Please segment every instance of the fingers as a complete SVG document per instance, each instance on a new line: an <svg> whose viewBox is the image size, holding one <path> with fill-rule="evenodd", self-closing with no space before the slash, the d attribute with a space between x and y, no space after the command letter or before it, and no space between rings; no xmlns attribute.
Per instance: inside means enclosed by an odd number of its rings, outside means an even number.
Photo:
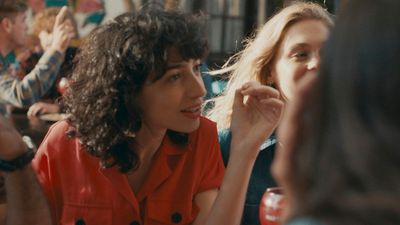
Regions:
<svg viewBox="0 0 400 225"><path fill-rule="evenodd" d="M36 116L39 115L42 109L41 105L38 103L34 104L33 104L29 109L27 113L28 117Z"/></svg>
<svg viewBox="0 0 400 225"><path fill-rule="evenodd" d="M54 28L57 27L63 23L66 17L68 12L68 8L65 6L63 6L56 17L55 24L54 23Z"/></svg>
<svg viewBox="0 0 400 225"><path fill-rule="evenodd" d="M269 99L264 99L260 100L260 103L270 108L273 113L277 116L282 117L284 105L283 101L275 98L267 98Z"/></svg>
<svg viewBox="0 0 400 225"><path fill-rule="evenodd" d="M281 99L273 98L267 98L259 100L251 96L247 100L246 105L248 105L254 112L254 110L259 112L264 118L266 122L270 125L275 125L273 126L275 129L281 119L283 114L284 104L282 100Z"/></svg>
<svg viewBox="0 0 400 225"><path fill-rule="evenodd" d="M242 86L241 93L246 96L247 95L253 96L259 99L260 100L264 98L280 98L280 94L279 91L273 88L268 86L262 85L260 83L256 82L252 81L254 82L250 82L246 83Z"/></svg>
<svg viewBox="0 0 400 225"><path fill-rule="evenodd" d="M241 89L239 89L235 91L234 101L233 104L233 108L239 107L243 107L244 103L243 102L244 97L242 93L241 94Z"/></svg>
<svg viewBox="0 0 400 225"><path fill-rule="evenodd" d="M55 27L53 32L52 47L56 50L60 51L62 53L66 50L69 44L71 39L75 36L75 34L71 25L69 25L68 20L64 22L57 27Z"/></svg>
<svg viewBox="0 0 400 225"><path fill-rule="evenodd" d="M257 82L248 82L235 92L234 107L232 112L231 127L232 135L235 139L234 143L239 140L249 146L253 146L250 148L256 150L253 152L247 152L246 155L255 156L259 153L258 149L261 144L276 128L281 118L284 103L281 99L278 91L270 87L268 87ZM253 135L247 135L250 131Z"/></svg>
<svg viewBox="0 0 400 225"><path fill-rule="evenodd" d="M43 102L40 102L33 104L29 109L27 113L27 114L29 117L33 116L37 116L41 114L52 113L57 113L60 111L60 107L56 104L47 103Z"/></svg>
<svg viewBox="0 0 400 225"><path fill-rule="evenodd" d="M280 118L282 113L284 104L282 100L280 99L280 95L279 91L273 88L268 86L262 85L259 82L254 81L245 83L242 87L235 92L234 106L243 106L247 105L264 112L273 111L273 113ZM247 95L247 99L244 103L244 99Z"/></svg>

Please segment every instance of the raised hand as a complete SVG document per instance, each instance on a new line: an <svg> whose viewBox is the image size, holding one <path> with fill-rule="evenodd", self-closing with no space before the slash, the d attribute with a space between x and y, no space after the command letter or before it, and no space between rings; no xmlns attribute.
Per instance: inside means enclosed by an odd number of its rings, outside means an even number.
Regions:
<svg viewBox="0 0 400 225"><path fill-rule="evenodd" d="M253 81L243 85L242 88L236 91L233 108L231 124L232 140L232 145L244 146L236 149L245 149L252 152L247 152L241 151L238 153L231 151L231 154L243 154L250 157L257 157L259 146L264 142L267 137L269 137L277 126L281 118L284 105L277 90L271 87L259 84L258 82Z"/></svg>
<svg viewBox="0 0 400 225"><path fill-rule="evenodd" d="M68 9L65 5L64 7L62 7L56 18L52 34L52 38L51 47L52 48L62 53L64 53L68 46L72 37L75 35L73 31L73 27L71 21L67 19L66 18L68 13Z"/></svg>

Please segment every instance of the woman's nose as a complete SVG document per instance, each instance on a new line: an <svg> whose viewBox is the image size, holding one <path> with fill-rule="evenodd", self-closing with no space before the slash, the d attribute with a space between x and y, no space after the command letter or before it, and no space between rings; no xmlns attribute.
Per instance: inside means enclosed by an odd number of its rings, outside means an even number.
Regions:
<svg viewBox="0 0 400 225"><path fill-rule="evenodd" d="M201 74L193 73L190 80L191 80L190 85L188 85L188 90L190 97L198 98L199 97L204 97L206 93L206 91L202 77L202 75Z"/></svg>
<svg viewBox="0 0 400 225"><path fill-rule="evenodd" d="M307 65L307 69L310 70L318 70L320 66L320 58L319 54L315 54L309 61Z"/></svg>

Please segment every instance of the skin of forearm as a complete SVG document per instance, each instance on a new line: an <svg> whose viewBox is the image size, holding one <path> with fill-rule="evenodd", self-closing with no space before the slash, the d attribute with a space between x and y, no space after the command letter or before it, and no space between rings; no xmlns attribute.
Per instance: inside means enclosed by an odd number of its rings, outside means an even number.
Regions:
<svg viewBox="0 0 400 225"><path fill-rule="evenodd" d="M246 194L251 173L255 160L243 158L242 154L231 154L229 159L224 178L216 199L211 210L206 223L208 225L218 225L223 224L238 225L240 224L245 202ZM231 153L240 151L240 149L234 149L236 145L232 145ZM235 148L240 148L238 144Z"/></svg>
<svg viewBox="0 0 400 225"><path fill-rule="evenodd" d="M36 225L51 225L52 223L51 216L46 197L39 183L33 170L29 164L24 169L15 171L10 173L4 173L7 198L7 204L6 225L21 225L25 224Z"/></svg>

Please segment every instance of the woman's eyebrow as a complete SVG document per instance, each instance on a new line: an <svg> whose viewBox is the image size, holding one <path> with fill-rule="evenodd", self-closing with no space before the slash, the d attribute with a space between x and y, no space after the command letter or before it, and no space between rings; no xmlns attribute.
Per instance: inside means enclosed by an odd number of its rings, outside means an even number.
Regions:
<svg viewBox="0 0 400 225"><path fill-rule="evenodd" d="M167 67L166 69L168 70L177 68L182 67L186 64L186 61L180 61L182 62L173 63L169 63L168 62Z"/></svg>
<svg viewBox="0 0 400 225"><path fill-rule="evenodd" d="M298 43L294 45L289 47L289 52L290 54L300 49L303 49L310 46L309 44L305 43Z"/></svg>

